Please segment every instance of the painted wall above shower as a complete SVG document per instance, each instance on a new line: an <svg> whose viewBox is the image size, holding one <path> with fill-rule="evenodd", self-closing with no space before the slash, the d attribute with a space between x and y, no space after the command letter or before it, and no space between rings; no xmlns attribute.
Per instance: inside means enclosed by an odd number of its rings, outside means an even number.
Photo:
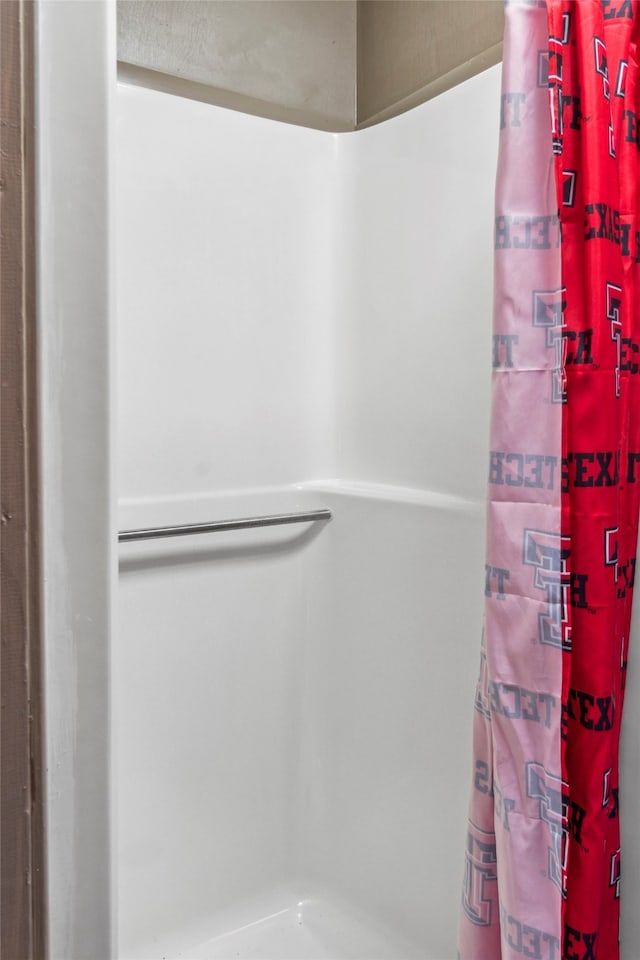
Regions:
<svg viewBox="0 0 640 960"><path fill-rule="evenodd" d="M118 0L118 52L121 76L129 81L257 115L326 130L343 131L374 123L405 111L500 61L503 24L503 0L470 3L465 0L358 0L261 0L260 4L249 0L178 0Z"/></svg>
<svg viewBox="0 0 640 960"><path fill-rule="evenodd" d="M157 86L170 77L181 79L183 95L258 114L323 129L352 130L355 108L356 0L328 3L323 0L280 0L204 2L189 0L120 0L118 7L118 61L156 72L146 83ZM145 80L137 70L134 75Z"/></svg>

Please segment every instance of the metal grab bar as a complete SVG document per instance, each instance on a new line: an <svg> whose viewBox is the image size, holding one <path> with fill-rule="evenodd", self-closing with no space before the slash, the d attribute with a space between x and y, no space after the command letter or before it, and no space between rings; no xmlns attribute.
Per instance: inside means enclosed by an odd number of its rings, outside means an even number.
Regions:
<svg viewBox="0 0 640 960"><path fill-rule="evenodd" d="M321 509L297 513L284 514L246 518L162 527L120 531L118 535L118 542L128 542L215 532L307 522L331 520L332 516L330 509Z"/></svg>

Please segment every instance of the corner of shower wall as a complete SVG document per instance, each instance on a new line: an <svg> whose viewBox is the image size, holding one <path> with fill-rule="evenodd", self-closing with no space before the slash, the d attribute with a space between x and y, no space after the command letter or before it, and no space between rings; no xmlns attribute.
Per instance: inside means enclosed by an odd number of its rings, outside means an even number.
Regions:
<svg viewBox="0 0 640 960"><path fill-rule="evenodd" d="M300 837L307 877L408 936L434 957L453 956L462 861L439 870L437 886L433 881L433 864L446 861L451 833L465 834L468 767L459 758L470 755L470 732L483 594L484 507L490 389L493 196L499 121L500 69L495 67L415 110L371 129L340 136L335 243L335 482L308 484L334 511L335 520L312 559L317 565L311 604L304 696L308 739L321 754L304 756L301 778L306 821ZM455 177L455 191L442 187Z"/></svg>

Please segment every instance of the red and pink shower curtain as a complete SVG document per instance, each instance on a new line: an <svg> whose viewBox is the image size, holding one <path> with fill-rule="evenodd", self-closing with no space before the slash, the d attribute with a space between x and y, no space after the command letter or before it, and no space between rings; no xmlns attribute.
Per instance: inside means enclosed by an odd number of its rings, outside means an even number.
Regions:
<svg viewBox="0 0 640 960"><path fill-rule="evenodd" d="M496 196L493 408L490 451L484 627L474 726L474 762L459 943L459 960L616 960L619 956L620 850L618 756L635 569L640 487L640 339L636 282L640 252L638 180L640 133L637 44L640 33L640 8L634 0L513 0L506 7L500 152Z"/></svg>

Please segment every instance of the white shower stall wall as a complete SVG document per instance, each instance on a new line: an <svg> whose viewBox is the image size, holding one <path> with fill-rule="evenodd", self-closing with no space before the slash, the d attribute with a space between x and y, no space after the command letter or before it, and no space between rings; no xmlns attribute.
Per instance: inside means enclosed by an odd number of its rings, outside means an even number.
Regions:
<svg viewBox="0 0 640 960"><path fill-rule="evenodd" d="M493 195L499 124L499 68L493 68L407 114L355 134L332 134L294 127L131 86L119 86L117 154L117 270L120 528L161 525L330 507L332 521L121 546L119 622L112 655L119 960L247 958L270 960L453 960L463 864L473 693L478 662L483 588L484 511L490 386Z"/></svg>
<svg viewBox="0 0 640 960"><path fill-rule="evenodd" d="M332 134L294 127L131 86L120 85L118 99L117 224L120 528L221 519L326 506L334 513L330 522L121 546L118 632L113 656L119 958L439 958L453 958L462 869L472 705L483 593L483 510L489 389L493 186L498 128L499 69L493 69L410 113L358 134Z"/></svg>

